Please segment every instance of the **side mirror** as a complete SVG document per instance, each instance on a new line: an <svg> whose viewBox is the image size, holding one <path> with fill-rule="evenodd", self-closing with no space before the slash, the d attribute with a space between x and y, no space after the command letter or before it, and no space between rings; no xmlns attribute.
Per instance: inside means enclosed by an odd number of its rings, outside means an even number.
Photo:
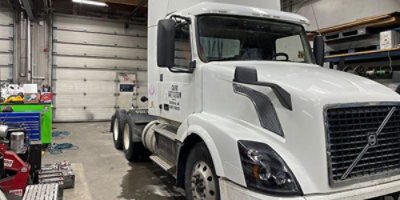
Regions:
<svg viewBox="0 0 400 200"><path fill-rule="evenodd" d="M165 20L160 20L158 23L157 40L157 65L160 67L174 67L175 49L175 21L171 19L163 19Z"/></svg>
<svg viewBox="0 0 400 200"><path fill-rule="evenodd" d="M317 35L314 37L313 44L313 51L316 62L317 65L323 66L324 62L325 51L324 50L324 41L322 36L321 35Z"/></svg>

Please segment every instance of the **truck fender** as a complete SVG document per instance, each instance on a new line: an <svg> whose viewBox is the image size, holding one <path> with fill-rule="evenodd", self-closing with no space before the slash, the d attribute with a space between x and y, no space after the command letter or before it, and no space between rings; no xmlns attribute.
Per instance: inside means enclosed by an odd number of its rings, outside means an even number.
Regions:
<svg viewBox="0 0 400 200"><path fill-rule="evenodd" d="M198 125L190 125L188 129L188 136L192 135L190 134L195 134L197 135L203 140L207 147L211 156L213 161L214 167L216 171L217 176L224 176L222 161L220 157L220 155L216 146L213 140L209 134L207 130L206 130L202 127Z"/></svg>
<svg viewBox="0 0 400 200"><path fill-rule="evenodd" d="M144 128L148 123L157 119L157 117L150 115L147 112L147 110L131 110L127 112L128 116L128 123L132 123L133 124L132 127L136 127L132 133L130 134L132 138L132 141L137 142L141 142L142 140L142 133Z"/></svg>
<svg viewBox="0 0 400 200"><path fill-rule="evenodd" d="M179 134L179 130L177 135L181 135L180 139L181 143L178 144L177 173L177 186L182 187L184 183L184 174L186 163L186 159L189 153L191 147L198 142L204 142L211 156L217 176L224 176L224 172L221 158L215 144L212 139L207 130L200 126L194 124L188 127L186 121L182 124L185 130Z"/></svg>

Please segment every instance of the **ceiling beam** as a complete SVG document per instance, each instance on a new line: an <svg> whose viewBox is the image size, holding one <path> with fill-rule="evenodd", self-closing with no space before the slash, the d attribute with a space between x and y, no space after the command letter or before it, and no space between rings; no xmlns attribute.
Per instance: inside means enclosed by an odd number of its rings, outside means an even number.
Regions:
<svg viewBox="0 0 400 200"><path fill-rule="evenodd" d="M31 0L22 0L22 2L24 9L25 10L27 14L30 19L30 20L34 20L35 18L33 14L32 8L32 4Z"/></svg>
<svg viewBox="0 0 400 200"><path fill-rule="evenodd" d="M149 0L142 0L140 4L138 4L135 8L130 14L129 18L130 18L134 17L136 13L137 13L139 9L147 5L148 1Z"/></svg>
<svg viewBox="0 0 400 200"><path fill-rule="evenodd" d="M109 3L124 4L124 5L137 6L143 1L141 0L96 0L99 1Z"/></svg>

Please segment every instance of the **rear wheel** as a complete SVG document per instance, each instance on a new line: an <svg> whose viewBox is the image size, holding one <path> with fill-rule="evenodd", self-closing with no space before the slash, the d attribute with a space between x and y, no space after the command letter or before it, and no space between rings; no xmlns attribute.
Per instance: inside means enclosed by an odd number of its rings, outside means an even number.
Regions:
<svg viewBox="0 0 400 200"><path fill-rule="evenodd" d="M126 121L127 117L126 111L124 110L117 110L115 114L115 117L112 123L113 123L112 128L113 126L113 139L114 145L116 149L122 149L122 136L124 125Z"/></svg>
<svg viewBox="0 0 400 200"><path fill-rule="evenodd" d="M133 141L135 130L136 129L142 130L142 128L140 127L135 127L140 125L135 124L133 119L129 116L125 124L123 134L123 148L126 159L130 161L137 161L146 159L149 155L149 153L145 148L142 143L140 139L138 140L140 141Z"/></svg>
<svg viewBox="0 0 400 200"><path fill-rule="evenodd" d="M195 145L191 151L188 157L185 170L185 188L186 198L190 200L220 200L219 184L212 161L212 159L205 144L202 142Z"/></svg>
<svg viewBox="0 0 400 200"><path fill-rule="evenodd" d="M114 129L115 119L115 115L116 114L112 115L111 120L110 132L113 133Z"/></svg>

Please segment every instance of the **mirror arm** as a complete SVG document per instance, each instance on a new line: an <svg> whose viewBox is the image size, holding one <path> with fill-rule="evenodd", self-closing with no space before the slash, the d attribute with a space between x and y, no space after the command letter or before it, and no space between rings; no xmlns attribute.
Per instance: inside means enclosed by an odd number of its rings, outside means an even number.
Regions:
<svg viewBox="0 0 400 200"><path fill-rule="evenodd" d="M181 19L182 19L189 23L190 25L191 23L191 18L187 17L185 17L178 15L171 15L170 18L171 19L175 18L175 20L176 22L176 18Z"/></svg>

